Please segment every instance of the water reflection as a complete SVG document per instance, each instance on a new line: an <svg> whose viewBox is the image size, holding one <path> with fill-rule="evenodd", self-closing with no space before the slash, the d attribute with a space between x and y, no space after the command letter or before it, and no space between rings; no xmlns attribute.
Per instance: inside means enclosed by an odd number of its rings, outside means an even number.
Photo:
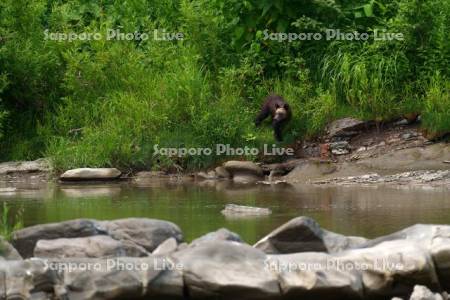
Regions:
<svg viewBox="0 0 450 300"><path fill-rule="evenodd" d="M21 186L7 193L0 193L0 201L6 201L13 211L22 211L21 217L26 226L77 218L114 219L129 217L145 217L169 220L179 225L183 230L188 240L221 227L225 227L240 234L247 242L252 243L281 224L294 217L304 215L315 218L324 228L344 234L373 237L389 233L416 223L450 223L450 190L445 188L399 187L376 186L364 187L329 187L305 185L268 185L234 186L227 182L210 182L198 185L188 180L175 181L171 180L152 180L147 182L82 185L62 185L48 184L30 187ZM263 218L226 218L219 212L229 203L271 208L273 214ZM14 222L12 216L10 222Z"/></svg>

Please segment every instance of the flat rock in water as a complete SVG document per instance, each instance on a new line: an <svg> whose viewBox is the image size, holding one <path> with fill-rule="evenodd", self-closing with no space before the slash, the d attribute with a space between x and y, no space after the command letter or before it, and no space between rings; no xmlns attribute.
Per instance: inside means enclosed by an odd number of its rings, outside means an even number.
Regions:
<svg viewBox="0 0 450 300"><path fill-rule="evenodd" d="M267 208L254 207L231 204L226 204L225 209L220 212L226 216L262 216L271 214L271 210Z"/></svg>
<svg viewBox="0 0 450 300"><path fill-rule="evenodd" d="M67 180L65 181L76 180L109 180L119 178L122 172L115 168L79 168L75 169L69 170L63 173L60 177L61 180Z"/></svg>

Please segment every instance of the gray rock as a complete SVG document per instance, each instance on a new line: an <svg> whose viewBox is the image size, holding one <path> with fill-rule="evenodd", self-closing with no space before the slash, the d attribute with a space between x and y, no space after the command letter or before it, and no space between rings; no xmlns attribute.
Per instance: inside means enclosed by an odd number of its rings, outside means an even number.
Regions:
<svg viewBox="0 0 450 300"><path fill-rule="evenodd" d="M278 274L281 289L284 297L290 299L326 299L334 300L363 299L363 285L361 275L357 270L347 270L343 268L338 268L330 267L330 261L333 262L333 257L324 253L317 253L310 252L284 255L270 255L265 262L266 268Z"/></svg>
<svg viewBox="0 0 450 300"><path fill-rule="evenodd" d="M0 262L0 274L2 275L0 279L1 285L0 284L1 299L37 299L47 296L49 296L43 299L52 299L53 288L60 285L60 283L56 275L56 273L50 270L43 261L37 260L26 260L22 261L6 261Z"/></svg>
<svg viewBox="0 0 450 300"><path fill-rule="evenodd" d="M342 142L338 142L330 143L330 148L332 153L336 155L340 155L347 154L350 152L350 146L348 142L346 141L340 141Z"/></svg>
<svg viewBox="0 0 450 300"><path fill-rule="evenodd" d="M298 217L291 220L273 231L255 244L254 247L259 249L269 254L281 254L316 251L317 252L323 252L336 253L348 249L354 248L366 242L366 239L359 237L349 237L323 230L317 222L308 217Z"/></svg>
<svg viewBox="0 0 450 300"><path fill-rule="evenodd" d="M226 216L263 216L271 214L271 210L267 208L264 208L247 206L232 204L226 204L225 209L221 211L222 214Z"/></svg>
<svg viewBox="0 0 450 300"><path fill-rule="evenodd" d="M109 261L95 259L61 260L53 263L65 264L69 262L76 266L96 266L96 268L88 272L80 268L75 268L70 271L66 269L61 276L64 280L65 290L65 296L69 299L92 300L133 299L171 299L170 297L182 298L183 292L183 281L181 269L177 266L167 257L155 256L145 258L117 258Z"/></svg>
<svg viewBox="0 0 450 300"><path fill-rule="evenodd" d="M364 248L370 248L387 241L404 240L414 242L428 250L432 257L442 286L446 290L450 290L450 226L446 225L429 225L417 224L392 234L371 240L360 246Z"/></svg>
<svg viewBox="0 0 450 300"><path fill-rule="evenodd" d="M38 240L48 240L62 238L70 238L85 237L104 234L107 234L99 225L96 221L85 219L79 219L63 222L38 225L25 228L14 232L12 239L12 244L24 258L28 258L32 256L36 244Z"/></svg>
<svg viewBox="0 0 450 300"><path fill-rule="evenodd" d="M107 231L108 235L117 240L124 241L129 241L144 248L149 252L153 252L160 244L172 236L180 244L183 240L183 236L179 227L171 222L159 220L143 218L128 218L119 220L99 222L103 228Z"/></svg>
<svg viewBox="0 0 450 300"><path fill-rule="evenodd" d="M173 237L180 243L183 238L181 231L178 226L170 222L158 220L141 218L129 218L111 221L101 221L81 219L49 224L38 225L22 229L13 233L12 243L23 257L28 258L32 256L38 240L49 240L65 238L75 238L90 237L100 235L106 235L120 242L127 253L134 253L138 256L142 256L146 252L150 253L160 244L168 238Z"/></svg>
<svg viewBox="0 0 450 300"><path fill-rule="evenodd" d="M215 241L211 242L204 242L195 247L190 247L185 250L174 253L173 258L183 265L185 288L190 298L243 299L270 299L279 296L280 292L277 277L274 273L265 268L264 262L266 258L264 253L247 245L234 242Z"/></svg>
<svg viewBox="0 0 450 300"><path fill-rule="evenodd" d="M25 173L45 173L50 172L52 168L49 160L45 159L40 159L33 161L28 161L8 162L0 163L0 175L24 174Z"/></svg>
<svg viewBox="0 0 450 300"><path fill-rule="evenodd" d="M0 261L1 259L6 260L22 260L22 258L16 249L8 242L2 237L0 235Z"/></svg>
<svg viewBox="0 0 450 300"><path fill-rule="evenodd" d="M382 243L372 248L358 249L350 250L341 254L336 255L344 264L351 263L357 266L361 266L362 279L366 298L379 298L388 299L395 296L406 297L411 294L414 285L419 284L425 285L438 290L440 286L433 260L428 250L413 241L400 241L391 241Z"/></svg>
<svg viewBox="0 0 450 300"><path fill-rule="evenodd" d="M420 285L416 285L414 288L413 292L411 295L410 300L443 300L443 298L440 294L436 293L436 294L432 292L425 286Z"/></svg>
<svg viewBox="0 0 450 300"><path fill-rule="evenodd" d="M204 235L192 241L190 245L192 246L196 246L200 244L205 242L220 241L232 241L242 243L244 243L239 235L224 228L222 228L218 230Z"/></svg>
<svg viewBox="0 0 450 300"><path fill-rule="evenodd" d="M171 237L172 238L169 238L162 243L154 250L152 254L155 255L165 255L176 251L178 246L177 240L175 238Z"/></svg>
<svg viewBox="0 0 450 300"><path fill-rule="evenodd" d="M394 126L404 126L409 124L408 120L404 118L400 119L400 120L393 123Z"/></svg>
<svg viewBox="0 0 450 300"><path fill-rule="evenodd" d="M415 243L408 241L393 241L383 243L372 248L350 250L335 254L317 253L308 252L285 255L275 255L269 256L269 260L266 264L271 271L277 272L283 294L293 299L389 299L395 296L406 297L410 295L415 284L421 284L437 288L439 284L431 257L427 251Z"/></svg>
<svg viewBox="0 0 450 300"><path fill-rule="evenodd" d="M339 119L334 121L327 126L327 133L329 138L337 136L347 136L348 131L349 132L353 132L361 130L365 127L367 123L363 121L357 119L351 118L342 118L344 119Z"/></svg>
<svg viewBox="0 0 450 300"><path fill-rule="evenodd" d="M223 167L221 166L219 166L215 168L215 172L216 172L218 178L222 178L227 179L231 178L231 174Z"/></svg>
<svg viewBox="0 0 450 300"><path fill-rule="evenodd" d="M215 171L210 171L206 173L206 172L201 171L196 174L196 177L200 179L211 180L217 179L217 177Z"/></svg>
<svg viewBox="0 0 450 300"><path fill-rule="evenodd" d="M84 180L109 180L116 179L120 177L121 173L118 169L114 168L79 168L75 169L69 170L63 173L60 177L61 180L69 181L71 180L75 181Z"/></svg>
<svg viewBox="0 0 450 300"><path fill-rule="evenodd" d="M258 176L263 176L263 173L261 167L260 167L253 162L249 161L228 161L223 164L224 169L234 175L237 173L244 174L252 174Z"/></svg>
<svg viewBox="0 0 450 300"><path fill-rule="evenodd" d="M39 240L36 245L34 251L34 256L44 258L91 258L114 257L124 256L135 257L147 256L149 253L139 246L123 245L123 243L105 235L98 235L98 236L75 238L65 238L49 240Z"/></svg>

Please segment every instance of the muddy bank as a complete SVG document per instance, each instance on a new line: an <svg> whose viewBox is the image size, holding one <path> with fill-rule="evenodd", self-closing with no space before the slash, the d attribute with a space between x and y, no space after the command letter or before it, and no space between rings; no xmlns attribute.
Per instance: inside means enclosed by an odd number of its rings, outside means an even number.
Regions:
<svg viewBox="0 0 450 300"><path fill-rule="evenodd" d="M444 142L425 146L405 149L372 157L363 158L358 160L328 161L316 159L311 159L302 161L288 174L281 178L290 183L358 183L423 184L428 183L434 185L449 185L450 179L449 173L450 167L450 146Z"/></svg>

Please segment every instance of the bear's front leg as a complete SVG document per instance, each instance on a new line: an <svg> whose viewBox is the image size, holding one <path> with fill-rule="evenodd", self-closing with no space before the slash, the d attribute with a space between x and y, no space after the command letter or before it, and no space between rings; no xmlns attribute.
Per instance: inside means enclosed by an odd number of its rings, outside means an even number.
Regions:
<svg viewBox="0 0 450 300"><path fill-rule="evenodd" d="M270 109L266 107L264 107L260 112L256 118L255 121L255 126L259 127L258 126L262 123L261 122L268 117L270 113Z"/></svg>
<svg viewBox="0 0 450 300"><path fill-rule="evenodd" d="M274 132L274 136L277 142L281 142L283 141L282 134L282 124L279 122L273 122L272 125Z"/></svg>

